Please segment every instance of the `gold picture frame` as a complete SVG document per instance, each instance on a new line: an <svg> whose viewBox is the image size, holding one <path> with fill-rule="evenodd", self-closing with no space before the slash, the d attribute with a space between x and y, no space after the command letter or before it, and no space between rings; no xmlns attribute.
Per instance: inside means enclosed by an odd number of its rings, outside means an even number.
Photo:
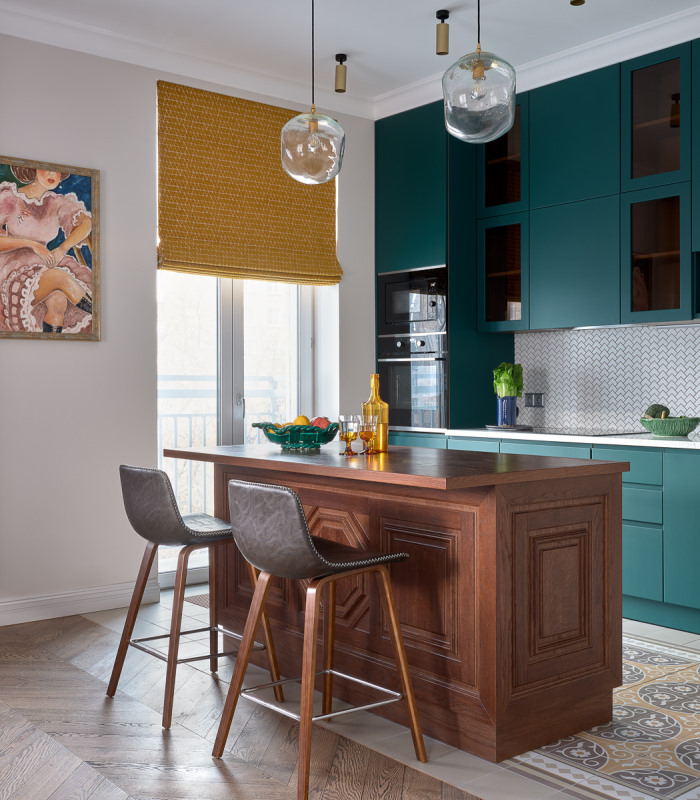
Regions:
<svg viewBox="0 0 700 800"><path fill-rule="evenodd" d="M0 156L0 338L100 341L100 230L99 226L100 182L98 170L24 159Z"/></svg>

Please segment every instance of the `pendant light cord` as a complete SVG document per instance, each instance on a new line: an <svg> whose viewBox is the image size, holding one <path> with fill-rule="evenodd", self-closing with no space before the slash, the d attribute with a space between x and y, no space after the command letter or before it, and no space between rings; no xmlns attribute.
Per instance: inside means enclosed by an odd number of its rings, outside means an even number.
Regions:
<svg viewBox="0 0 700 800"><path fill-rule="evenodd" d="M480 45L480 38L481 40L480 31L480 0L477 0L477 41Z"/></svg>
<svg viewBox="0 0 700 800"><path fill-rule="evenodd" d="M311 51L312 49L311 79L312 97L312 107L315 107L315 12L315 2L312 0L311 4L312 14L311 26L312 44Z"/></svg>

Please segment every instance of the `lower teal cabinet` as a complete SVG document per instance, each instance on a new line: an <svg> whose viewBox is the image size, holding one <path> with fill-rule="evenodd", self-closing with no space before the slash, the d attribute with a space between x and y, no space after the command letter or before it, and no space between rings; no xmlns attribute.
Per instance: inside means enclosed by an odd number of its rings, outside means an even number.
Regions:
<svg viewBox="0 0 700 800"><path fill-rule="evenodd" d="M622 519L660 524L663 522L663 497L661 488L624 485L622 489Z"/></svg>
<svg viewBox="0 0 700 800"><path fill-rule="evenodd" d="M564 328L598 325L614 325L620 323L620 287L619 196L615 195L531 210L530 215L530 329Z"/></svg>
<svg viewBox="0 0 700 800"><path fill-rule="evenodd" d="M447 440L447 449L467 451L490 452L498 453L500 444L499 439L485 439L455 438L449 437Z"/></svg>
<svg viewBox="0 0 700 800"><path fill-rule="evenodd" d="M392 445L416 447L422 447L442 449L446 449L446 439L444 434L417 433L398 431L389 431L389 444Z"/></svg>
<svg viewBox="0 0 700 800"><path fill-rule="evenodd" d="M684 451L665 451L664 459L664 602L700 610L700 453Z"/></svg>
<svg viewBox="0 0 700 800"><path fill-rule="evenodd" d="M658 448L651 448L635 447L625 448L602 446L594 446L592 453L592 458L601 460L629 462L631 470L622 473L622 483L629 483L646 484L659 486L663 485L663 451Z"/></svg>
<svg viewBox="0 0 700 800"><path fill-rule="evenodd" d="M503 440L501 444L501 453L521 454L572 458L591 459L591 449L590 445L584 444L565 444L553 443L549 444L541 443L527 443Z"/></svg>
<svg viewBox="0 0 700 800"><path fill-rule="evenodd" d="M623 523L622 529L623 559L622 590L625 595L663 602L663 530L659 528Z"/></svg>

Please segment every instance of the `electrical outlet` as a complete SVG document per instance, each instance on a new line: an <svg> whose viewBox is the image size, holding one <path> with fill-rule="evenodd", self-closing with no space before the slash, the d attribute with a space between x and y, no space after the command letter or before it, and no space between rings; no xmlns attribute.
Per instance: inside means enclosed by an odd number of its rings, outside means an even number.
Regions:
<svg viewBox="0 0 700 800"><path fill-rule="evenodd" d="M543 393L524 393L525 403L525 407L529 407L538 408L543 407Z"/></svg>

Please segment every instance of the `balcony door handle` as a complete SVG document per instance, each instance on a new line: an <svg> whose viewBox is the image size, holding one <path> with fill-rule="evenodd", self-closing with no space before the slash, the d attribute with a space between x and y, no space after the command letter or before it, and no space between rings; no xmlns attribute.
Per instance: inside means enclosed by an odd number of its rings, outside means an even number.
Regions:
<svg viewBox="0 0 700 800"><path fill-rule="evenodd" d="M246 409L245 398L242 394L238 393L235 398L236 405L242 407L242 417L245 418L246 414Z"/></svg>

